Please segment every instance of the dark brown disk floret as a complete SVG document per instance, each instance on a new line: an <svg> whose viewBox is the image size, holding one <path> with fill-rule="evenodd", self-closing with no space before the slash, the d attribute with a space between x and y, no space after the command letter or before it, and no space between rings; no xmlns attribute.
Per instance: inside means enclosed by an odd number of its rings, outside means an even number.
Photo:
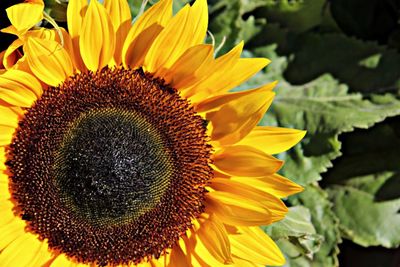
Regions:
<svg viewBox="0 0 400 267"><path fill-rule="evenodd" d="M206 130L202 118L197 115L186 99L181 98L178 93L140 70L112 69L106 68L100 71L78 74L66 81L60 86L47 89L39 100L29 109L19 124L7 154L7 163L10 172L12 197L16 200L21 218L27 221L29 229L48 241L49 247L81 262L102 265L137 263L148 257L158 257L168 248L172 247L204 209L205 186L212 177L210 162L211 147L207 142Z"/></svg>

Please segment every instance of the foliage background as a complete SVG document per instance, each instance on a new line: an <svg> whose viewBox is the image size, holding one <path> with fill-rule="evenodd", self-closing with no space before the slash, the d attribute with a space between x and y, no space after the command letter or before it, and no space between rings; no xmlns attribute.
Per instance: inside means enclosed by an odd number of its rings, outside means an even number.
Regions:
<svg viewBox="0 0 400 267"><path fill-rule="evenodd" d="M261 125L274 125L308 130L303 141L292 150L277 156L287 161L281 173L305 187L304 192L285 200L290 209L287 219L263 229L275 239L287 258L287 267L329 267L333 266L400 267L400 25L400 0L209 0L210 30L219 44L227 38L219 53L226 52L241 40L245 40L245 56L270 58L272 62L266 69L237 90L241 90L279 79L276 99L262 121ZM46 0L47 11L62 25L65 21L66 0ZM2 0L1 28L7 26L4 8L19 1ZM134 17L139 10L142 0L129 0ZM173 5L176 10L189 1L175 0ZM7 46L9 36L2 35L1 45Z"/></svg>
<svg viewBox="0 0 400 267"><path fill-rule="evenodd" d="M271 109L260 124L306 129L308 133L302 143L280 157L287 161L281 173L306 187L304 192L287 199L287 204L291 206L289 216L281 222L264 228L278 243L288 259L286 266L348 266L381 267L400 266L400 223L400 118L400 103L399 99L400 87L400 0L330 0L254 0L212 0L210 11L211 18L210 29L215 35L218 43L225 35L227 39L224 50L243 39L246 43L247 56L269 57L273 63L265 71L247 83L246 87L273 80L279 80L277 96Z"/></svg>
<svg viewBox="0 0 400 267"><path fill-rule="evenodd" d="M400 267L400 161L400 118L400 85L400 0L210 0L210 30L219 44L226 36L226 41L220 52L226 52L241 40L245 41L246 56L267 57L273 62L261 73L237 90L258 86L269 81L279 80L276 99L260 124L306 129L308 133L305 139L293 149L282 155L277 155L287 161L281 173L306 187L305 191L286 200L291 209L286 219L276 224L264 228L277 242L287 257L287 267L329 267L333 266Z"/></svg>

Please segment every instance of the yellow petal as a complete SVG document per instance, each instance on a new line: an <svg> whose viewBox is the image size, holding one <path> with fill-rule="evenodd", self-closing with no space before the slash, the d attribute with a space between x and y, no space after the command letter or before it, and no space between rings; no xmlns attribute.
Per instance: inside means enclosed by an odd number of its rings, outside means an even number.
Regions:
<svg viewBox="0 0 400 267"><path fill-rule="evenodd" d="M207 113L205 118L210 121L212 131L211 132L211 136L212 140L216 140L222 145L229 145L237 142L244 138L247 134L251 132L257 124L260 121L271 104L276 93L271 92L269 85L252 91L249 93L243 93L239 97L224 104L217 109Z"/></svg>
<svg viewBox="0 0 400 267"><path fill-rule="evenodd" d="M80 59L79 49L75 49L74 46L73 42L70 35L69 34L65 29L61 28L60 29L63 40L63 47L69 56L73 65L75 69L82 70L86 69L81 67L83 64L81 57ZM55 40L56 42L61 43L60 36L57 32L56 30L52 29L51 32L54 32L55 35L53 39L49 39L51 40Z"/></svg>
<svg viewBox="0 0 400 267"><path fill-rule="evenodd" d="M9 189L8 177L7 175L0 172L0 201L3 202L9 202L9 200L11 196ZM2 215L3 217L3 213L1 213ZM0 170L1 172L1 167Z"/></svg>
<svg viewBox="0 0 400 267"><path fill-rule="evenodd" d="M28 61L26 55L24 55L20 58L19 58L17 62L12 67L12 69L19 70L31 73L33 74L29 66Z"/></svg>
<svg viewBox="0 0 400 267"><path fill-rule="evenodd" d="M176 245L175 245L171 251L170 260L168 266L172 267L174 266L187 267L191 267L190 262L188 262L187 257L184 253L180 245L178 244Z"/></svg>
<svg viewBox="0 0 400 267"><path fill-rule="evenodd" d="M185 236L182 237L189 256L190 262L190 266L199 267L222 267L227 266L216 259L210 252L205 245L199 238L195 232L193 228L187 232L189 238ZM176 266L170 265L170 267L174 267Z"/></svg>
<svg viewBox="0 0 400 267"><path fill-rule="evenodd" d="M85 16L88 4L88 0L71 0L68 2L67 13L67 17L68 31L72 39L80 35L81 30L84 16Z"/></svg>
<svg viewBox="0 0 400 267"><path fill-rule="evenodd" d="M267 192L280 198L283 198L293 194L299 193L299 192L303 191L303 187L276 173L267 176L258 178L250 177L232 177L231 180L242 182L257 188L260 190Z"/></svg>
<svg viewBox="0 0 400 267"><path fill-rule="evenodd" d="M260 177L275 173L280 169L283 164L283 161L277 159L261 151L251 147L245 146L230 146L232 147L227 147L218 151L214 154L214 165L220 170L224 172L232 175L237 176Z"/></svg>
<svg viewBox="0 0 400 267"><path fill-rule="evenodd" d="M239 227L240 234L234 235L230 235L229 237L232 244L232 251L234 255L244 259L264 265L273 266L279 266L284 265L285 259L280 250L271 238L266 234L258 227Z"/></svg>
<svg viewBox="0 0 400 267"><path fill-rule="evenodd" d="M15 128L18 126L19 116L17 109L10 107L6 107L2 105L0 105L0 126L6 126Z"/></svg>
<svg viewBox="0 0 400 267"><path fill-rule="evenodd" d="M62 28L58 29L60 30L52 29L47 29L41 28L38 30L32 30L26 33L24 37L25 40L30 38L27 37L36 37L42 39L50 40L58 42L59 44L63 44L62 46L66 51L75 67L75 61L76 54L79 54L79 51L74 50L70 34L64 29ZM61 40L60 33L61 31L62 39L62 43Z"/></svg>
<svg viewBox="0 0 400 267"><path fill-rule="evenodd" d="M196 233L201 241L212 256L219 261L224 264L229 264L233 262L230 247L231 247L229 242L228 235L224 226L220 220L216 216L212 215L209 218L201 222L200 226Z"/></svg>
<svg viewBox="0 0 400 267"><path fill-rule="evenodd" d="M0 146L5 146L10 144L14 133L17 126L18 126L18 122L19 118L18 114L13 108L5 107L0 105Z"/></svg>
<svg viewBox="0 0 400 267"><path fill-rule="evenodd" d="M7 225L12 224L12 223L16 218L13 212L14 204L10 201L8 196L7 200L5 199L1 199L0 206L1 215L0 218L0 229L6 230ZM2 242L5 240L1 241L0 242L0 250L8 245L9 241ZM4 237L1 233L0 236ZM23 231L23 227L21 230ZM18 232L18 228L16 231ZM14 237L10 237L11 239ZM7 233L3 234L6 235Z"/></svg>
<svg viewBox="0 0 400 267"><path fill-rule="evenodd" d="M36 37L41 39L56 40L59 42L59 38L58 34L56 30L52 29L39 28L38 30L31 30L22 35L11 44L7 49L4 55L3 59L3 63L6 69L12 69L10 68L18 69L22 69L17 67L17 61L22 55L18 49L24 44L29 37ZM14 31L15 27L11 26L1 31L6 32L11 32L15 33ZM65 42L65 47L69 43ZM29 67L26 71L30 72ZM65 32L62 28L60 29ZM66 41L65 36L64 37L65 41Z"/></svg>
<svg viewBox="0 0 400 267"><path fill-rule="evenodd" d="M136 38L142 31L155 24L157 24L163 27L168 23L172 16L172 0L161 0L151 7L143 14L136 21L131 28L129 32L124 46L124 50L126 50L131 42L136 39Z"/></svg>
<svg viewBox="0 0 400 267"><path fill-rule="evenodd" d="M40 241L37 237L31 234L27 233L16 239L1 252L0 257L0 266L16 266L21 267L38 266L42 265L51 259L51 255L48 250L47 242Z"/></svg>
<svg viewBox="0 0 400 267"><path fill-rule="evenodd" d="M224 76L227 77L231 77L225 79L219 83L217 87L209 86L209 91L213 94L225 92L241 84L250 78L266 66L271 62L269 59L263 58L240 58L234 66L229 70L231 71Z"/></svg>
<svg viewBox="0 0 400 267"><path fill-rule="evenodd" d="M116 35L116 44L114 56L114 60L118 66L121 62L122 48L127 35L131 27L131 17L130 8L126 0L105 0L104 5L106 9L110 16L112 24L113 24Z"/></svg>
<svg viewBox="0 0 400 267"><path fill-rule="evenodd" d="M8 185L8 175L4 172L2 172L0 171L0 184L3 185L5 184ZM6 160L5 149L4 147L0 147L0 151L1 155L0 154L0 159L2 159ZM5 163L3 162L1 163L0 164L0 170L5 170L6 168Z"/></svg>
<svg viewBox="0 0 400 267"><path fill-rule="evenodd" d="M52 260L53 256L54 257L51 251L49 250L47 240L45 241L39 241L42 243L40 248L37 250L36 254L33 259L28 266L46 266L47 263Z"/></svg>
<svg viewBox="0 0 400 267"><path fill-rule="evenodd" d="M8 183L0 182L0 201L3 202L10 202L11 194L9 190L9 188ZM6 221L11 218L12 217L8 217L7 219L6 217ZM0 209L3 208L4 205L2 205ZM3 217L3 214L0 216ZM2 219L1 220L2 222Z"/></svg>
<svg viewBox="0 0 400 267"><path fill-rule="evenodd" d="M245 260L241 258L234 256L233 255L233 259L235 264L234 266L241 267L265 267L265 265L261 264L257 264L255 263L251 260Z"/></svg>
<svg viewBox="0 0 400 267"><path fill-rule="evenodd" d="M13 127L9 127L1 125L0 126L0 146L5 146L10 144L12 140L13 135L15 131L15 128Z"/></svg>
<svg viewBox="0 0 400 267"><path fill-rule="evenodd" d="M2 171L6 170L6 164L5 166L6 158L6 154L5 149L4 147L0 147L0 182L7 183L8 183L8 176L4 174L2 176Z"/></svg>
<svg viewBox="0 0 400 267"><path fill-rule="evenodd" d="M19 218L14 218L12 221L2 225L0 225L0 251L7 247L8 245L18 238L27 234L24 229L25 227L25 222ZM19 266L17 265L2 265L0 261L0 266ZM5 211L2 210L2 216L4 212L10 212L9 210Z"/></svg>
<svg viewBox="0 0 400 267"><path fill-rule="evenodd" d="M226 93L231 89L241 84L250 78L258 72L267 65L268 65L270 61L264 58L240 58L224 73L223 73L218 77L214 76L214 78L210 79L199 87L197 94L190 98L193 103L198 103L203 100L211 96L222 93Z"/></svg>
<svg viewBox="0 0 400 267"><path fill-rule="evenodd" d="M25 32L34 26L43 19L43 13L44 5L35 3L20 3L22 4L17 4L10 7L6 9L7 15L11 23L21 34Z"/></svg>
<svg viewBox="0 0 400 267"><path fill-rule="evenodd" d="M207 29L208 23L208 13L206 0L197 0L192 7L187 5L179 11L177 15L167 24L162 32L158 36L152 45L145 58L144 64L145 70L153 73L162 68L170 68L175 62L186 50L195 45L203 43Z"/></svg>
<svg viewBox="0 0 400 267"><path fill-rule="evenodd" d="M216 178L229 178L232 176L223 173L219 171L214 169L213 172L214 173L213 177Z"/></svg>
<svg viewBox="0 0 400 267"><path fill-rule="evenodd" d="M193 83L188 84L188 85L178 89L182 92L182 96L186 98L191 98L195 96L208 84L214 83L230 69L235 63L239 58L243 48L244 43L242 41L227 53L210 62L207 62L208 64L202 66L197 72L197 80ZM211 97L208 94L207 97Z"/></svg>
<svg viewBox="0 0 400 267"><path fill-rule="evenodd" d="M134 68L142 66L145 56L150 48L149 44L151 44L162 30L163 29L159 24L154 24L147 28L140 33L137 37L129 46L127 51L123 57L123 65L131 68Z"/></svg>
<svg viewBox="0 0 400 267"><path fill-rule="evenodd" d="M54 29L50 29L40 28L36 30L32 30L28 31L23 37L20 38L25 42L30 37L36 37L41 39L52 40L58 40L59 37L57 31Z"/></svg>
<svg viewBox="0 0 400 267"><path fill-rule="evenodd" d="M41 80L45 83L52 86L56 86L65 81L66 78L72 75L74 71L72 62L66 50L56 41L40 39L39 38L31 37L24 46L24 50L30 67L33 73Z"/></svg>
<svg viewBox="0 0 400 267"><path fill-rule="evenodd" d="M259 126L252 130L245 138L238 142L238 144L250 146L255 147L263 151L268 154L276 154L280 153L289 149L295 145L303 138L307 131L301 131L301 130L285 128L275 127Z"/></svg>
<svg viewBox="0 0 400 267"><path fill-rule="evenodd" d="M86 69L80 54L79 43L79 38L81 31L83 20L85 16L87 10L88 4L88 0L71 0L68 2L67 13L67 17L68 31L72 42L74 53L75 60L75 64L78 69L82 71Z"/></svg>
<svg viewBox="0 0 400 267"><path fill-rule="evenodd" d="M265 91L265 92L270 91L276 86L277 82L272 82L274 83L267 84L261 87L255 89L237 92L220 95L208 98L207 99L202 101L198 104L197 104L195 108L197 110L195 111L200 113L214 110L220 107L229 102L240 99L245 96L247 96L256 93L256 92Z"/></svg>
<svg viewBox="0 0 400 267"><path fill-rule="evenodd" d="M222 192L227 192L236 195L249 198L250 199L261 202L264 206L271 214L271 218L272 222L278 221L284 218L288 210L285 204L277 197L273 195L250 185L233 180L229 179L220 178L216 178L212 180L211 187L215 190Z"/></svg>
<svg viewBox="0 0 400 267"><path fill-rule="evenodd" d="M24 107L30 107L35 100L41 95L42 91L41 85L39 81L32 75L28 73L22 71L16 70L8 70L8 71L0 75L0 98L9 104Z"/></svg>
<svg viewBox="0 0 400 267"><path fill-rule="evenodd" d="M196 85L192 90L195 91L194 95L190 96L192 103L196 104L212 96L219 94L228 92L231 89L241 84L248 79L254 75L264 67L270 62L268 59L262 58L238 58L231 64L223 66L224 72L220 72L219 75L214 74L200 84Z"/></svg>
<svg viewBox="0 0 400 267"><path fill-rule="evenodd" d="M149 263L151 267L165 267L167 262L168 255L164 255L160 256L158 259L152 258Z"/></svg>
<svg viewBox="0 0 400 267"><path fill-rule="evenodd" d="M87 266L87 265L75 262L75 261L69 259L65 254L61 253L56 258L51 264L50 266L53 267L82 267Z"/></svg>
<svg viewBox="0 0 400 267"><path fill-rule="evenodd" d="M9 26L1 29L0 32L7 33L9 34L16 35L18 36L20 33L16 28L15 26L11 25Z"/></svg>
<svg viewBox="0 0 400 267"><path fill-rule="evenodd" d="M8 69L12 68L18 59L20 53L18 50L23 44L23 43L19 38L11 43L5 51L4 53L3 60L2 62L5 68Z"/></svg>
<svg viewBox="0 0 400 267"><path fill-rule="evenodd" d="M89 70L96 71L108 65L113 56L115 48L115 34L111 20L105 8L96 0L90 1L90 3L82 23L83 23L79 40L79 45L82 58L86 66Z"/></svg>
<svg viewBox="0 0 400 267"><path fill-rule="evenodd" d="M163 28L172 17L172 0L161 0L151 7L142 15L141 15L130 29L123 46L122 53L122 59L124 66L128 66L134 68L142 65L144 58L153 42Z"/></svg>
<svg viewBox="0 0 400 267"><path fill-rule="evenodd" d="M185 53L174 63L170 69L163 71L157 72L156 75L163 78L167 84L171 84L174 88L180 88L184 84L186 84L196 79L197 70L203 65L210 61L213 56L213 45L201 44L192 47L185 51Z"/></svg>
<svg viewBox="0 0 400 267"><path fill-rule="evenodd" d="M214 212L221 220L223 223L231 225L250 226L267 225L272 222L271 215L267 208L260 202L258 201L226 192L215 191L207 193L207 201L206 205L210 212Z"/></svg>
<svg viewBox="0 0 400 267"><path fill-rule="evenodd" d="M151 264L151 262L145 261L146 262L142 262L137 265L134 266L136 267L153 267Z"/></svg>

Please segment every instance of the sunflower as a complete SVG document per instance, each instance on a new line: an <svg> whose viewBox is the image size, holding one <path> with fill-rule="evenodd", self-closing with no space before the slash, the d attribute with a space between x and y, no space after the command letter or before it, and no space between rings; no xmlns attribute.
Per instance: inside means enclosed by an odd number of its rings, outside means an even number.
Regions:
<svg viewBox="0 0 400 267"><path fill-rule="evenodd" d="M47 29L35 26L43 17L43 1L35 0L15 5L6 10L12 25L2 31L18 36L3 54L3 68L0 73L0 266L179 266L250 266L283 265L284 258L276 245L259 227L281 220L288 211L281 199L302 190L300 186L276 173L284 163L270 155L289 149L305 135L304 131L274 127L256 126L273 100L275 82L241 92L229 92L266 66L270 61L262 58L240 58L244 43L239 44L226 54L216 58L213 45L203 43L207 32L208 13L206 0L198 0L192 5L185 5L176 15L172 15L172 0L161 0L136 19L133 26L128 4L125 0L104 0L104 5L95 0L70 0L67 12L68 31L61 28Z"/></svg>

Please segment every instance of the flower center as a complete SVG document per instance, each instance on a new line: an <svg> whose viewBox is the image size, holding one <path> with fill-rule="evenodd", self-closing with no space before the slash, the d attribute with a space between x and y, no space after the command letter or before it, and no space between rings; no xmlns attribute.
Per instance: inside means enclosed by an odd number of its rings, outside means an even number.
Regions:
<svg viewBox="0 0 400 267"><path fill-rule="evenodd" d="M59 150L56 154L55 169L55 178L64 196L65 205L76 211L94 223L117 222L122 220L137 219L146 212L154 208L159 202L168 187L172 174L172 160L157 129L136 112L116 109L100 109L81 114L74 122L65 136Z"/></svg>
<svg viewBox="0 0 400 267"><path fill-rule="evenodd" d="M108 265L138 263L149 257L159 257L167 248L171 248L191 225L191 221L203 212L205 187L212 178L210 163L211 150L202 118L196 114L190 104L173 89L139 70L129 70L121 68L110 69L106 68L95 73L82 73L68 79L60 86L46 89L40 99L28 110L19 124L7 154L7 163L10 172L12 196L18 207L17 212L27 223L29 229L44 239L48 239L49 247L81 262Z"/></svg>

